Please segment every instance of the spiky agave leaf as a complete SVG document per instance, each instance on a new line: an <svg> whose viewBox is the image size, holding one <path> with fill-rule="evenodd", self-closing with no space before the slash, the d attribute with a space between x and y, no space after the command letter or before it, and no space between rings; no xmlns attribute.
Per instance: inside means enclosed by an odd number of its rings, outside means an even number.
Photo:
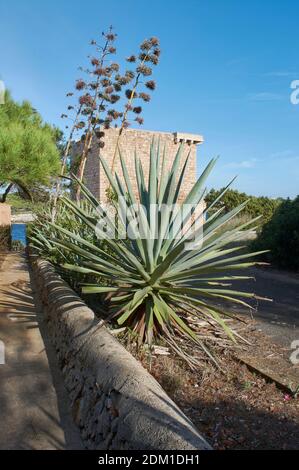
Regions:
<svg viewBox="0 0 299 470"><path fill-rule="evenodd" d="M165 149L160 156L160 147L153 140L150 151L150 167L147 185L142 163L135 154L135 170L138 194L136 199L123 155L119 154L122 170L122 179L116 174L112 174L106 161L101 157L101 164L120 205L120 215L116 228L114 219L108 215L105 219L109 227L116 229L116 239L110 239L98 225L99 218L105 215L104 209L85 186L76 179L87 202L95 211L91 214L85 207L66 198L62 199L63 203L76 218L80 219L82 224L105 240L113 255L108 255L95 243L85 240L81 234L50 223L54 234L49 243L75 255L79 261L79 265L68 263L64 265L64 269L91 275L96 279L106 279L110 285L102 285L97 282L82 286L83 294L110 293L110 310L119 325L125 325L138 334L141 341L150 344L163 335L171 345L173 333L177 332L200 344L205 352L209 353L205 344L200 342L186 315L213 320L233 341L236 334L225 324L224 317L232 315L218 308L218 302L230 302L251 308L244 299L254 299L255 293L241 292L231 288L231 281L250 279L250 276L230 275L231 271L247 268L258 263L247 260L264 252L246 254L237 252L245 247L226 247L240 237L240 230L245 231L256 219L227 232L219 230L245 207L244 203L226 214L219 210L206 220L205 216L214 204L199 213L195 212L204 200L206 181L217 160L211 160L181 205L172 207L178 202L186 171L189 154L181 166L183 143L179 148L169 171L165 171L166 165ZM130 224L134 239L121 240L120 233L128 229L124 215L126 211L136 224ZM193 250L189 249L188 241L194 227ZM202 218L202 225L196 228L195 224L197 216ZM193 207L193 211L185 213L184 208L187 204ZM181 229L183 234L178 237ZM151 210L155 204L155 211ZM141 233L140 226L145 235Z"/></svg>

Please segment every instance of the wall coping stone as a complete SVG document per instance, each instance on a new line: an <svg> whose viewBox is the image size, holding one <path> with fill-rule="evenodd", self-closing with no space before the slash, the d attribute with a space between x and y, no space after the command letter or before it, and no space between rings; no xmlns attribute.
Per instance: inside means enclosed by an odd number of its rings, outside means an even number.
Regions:
<svg viewBox="0 0 299 470"><path fill-rule="evenodd" d="M207 450L211 448L191 422L170 398L158 383L128 351L113 336L105 326L100 326L93 312L83 301L61 278L50 263L31 254L31 263L38 295L42 299L43 311L58 357L64 375L65 383L71 399L73 417L81 431L83 441L87 449L174 450Z"/></svg>

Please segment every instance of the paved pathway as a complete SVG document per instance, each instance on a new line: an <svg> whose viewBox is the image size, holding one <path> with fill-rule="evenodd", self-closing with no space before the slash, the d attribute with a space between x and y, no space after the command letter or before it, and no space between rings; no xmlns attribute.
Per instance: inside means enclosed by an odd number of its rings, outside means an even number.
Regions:
<svg viewBox="0 0 299 470"><path fill-rule="evenodd" d="M0 341L0 407L0 449L81 449L82 445L77 428L73 424L69 410L69 403L60 371L56 362L56 358L46 334L44 326L33 296L26 259L23 255L11 253L6 256L0 270ZM1 346L5 345L5 364L1 364Z"/></svg>
<svg viewBox="0 0 299 470"><path fill-rule="evenodd" d="M262 297L273 299L273 302L260 301L253 315L262 331L272 337L274 341L279 343L288 349L294 340L299 340L299 275L297 274L271 268L254 268L243 274L255 276L255 281L243 281L235 284L236 289L249 292L253 292ZM248 310L245 310L236 305L232 309L237 313L243 313L248 317Z"/></svg>
<svg viewBox="0 0 299 470"><path fill-rule="evenodd" d="M256 285L256 291L258 295L265 296L273 299L273 302L261 302L256 313L256 318L259 322L261 329L271 335L273 339L288 348L294 340L299 340L299 278L298 274L285 272L270 268L271 269L255 269Z"/></svg>

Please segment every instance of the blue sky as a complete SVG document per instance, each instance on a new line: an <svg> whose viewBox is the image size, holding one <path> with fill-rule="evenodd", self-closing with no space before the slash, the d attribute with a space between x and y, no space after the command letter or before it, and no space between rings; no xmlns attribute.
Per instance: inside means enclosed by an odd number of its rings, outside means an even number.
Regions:
<svg viewBox="0 0 299 470"><path fill-rule="evenodd" d="M61 125L59 117L65 110L65 93L70 90L75 79L81 76L76 67L87 63L86 57L90 51L88 42L112 23L118 35L118 53L121 58L133 53L144 38L154 35L160 37L162 52L161 61L155 72L157 87L151 102L144 111L145 129L199 133L204 135L205 143L199 148L198 157L199 172L211 156L220 155L220 159L209 184L215 187L224 186L233 175L239 175L233 187L257 195L293 197L299 193L299 107L290 103L291 81L299 80L298 31L299 2L295 0L150 0L91 0L87 2L75 0L46 1L34 0L13 0L1 4L0 27L0 77L18 100L29 99L47 121Z"/></svg>

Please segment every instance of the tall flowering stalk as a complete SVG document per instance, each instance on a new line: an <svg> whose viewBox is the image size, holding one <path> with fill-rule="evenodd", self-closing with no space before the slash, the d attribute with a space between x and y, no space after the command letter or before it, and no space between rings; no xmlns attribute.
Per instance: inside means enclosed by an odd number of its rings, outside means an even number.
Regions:
<svg viewBox="0 0 299 470"><path fill-rule="evenodd" d="M68 124L65 129L69 129L69 135L63 153L61 165L61 177L65 175L66 168L75 134L78 133L84 143L81 155L79 159L78 178L82 181L87 158L91 145L95 127L98 122L104 122L107 117L101 121L99 118L100 113L107 112L105 102L112 102L120 97L115 95L111 97L107 88L108 77L110 77L117 72L119 68L118 64L112 64L108 67L104 65L109 55L115 54L116 50L113 44L117 36L112 31L112 27L110 27L107 33L103 32L104 42L103 46L99 44L93 39L90 44L95 47L95 54L90 59L91 69L78 68L88 76L88 80L78 79L75 85L75 92L71 92L67 93L67 97L71 97L76 96L78 101L75 105L68 105L68 114L63 113L60 117L68 119L72 122L71 128ZM52 220L55 220L57 209L57 203L61 190L61 178L59 178L56 184L53 203L52 214ZM80 196L79 186L76 195L78 200ZM106 91L105 96L100 91L101 88Z"/></svg>
<svg viewBox="0 0 299 470"><path fill-rule="evenodd" d="M127 58L128 63L136 63L135 71L126 70L124 74L119 73L119 64L110 60L111 55L117 53L114 44L117 37L110 26L108 32L103 32L104 43L100 44L93 39L90 44L95 47L95 53L89 57L91 68L86 69L80 68L88 77L88 79L78 79L75 86L75 93L68 93L67 96L76 96L78 101L74 106L68 106L68 114L62 114L62 117L70 119L72 123L63 153L61 168L61 177L65 175L66 168L75 134L79 134L82 143L77 169L73 168L79 182L82 182L87 160L95 135L100 149L104 146L105 129L109 129L113 123L119 131L112 163L113 170L120 139L124 129L129 126L129 113L136 115L135 120L139 125L143 124L142 107L134 103L137 98L145 102L150 101L150 96L145 90L154 90L156 86L154 80L142 81L143 77L149 77L152 73L151 65L158 65L160 53L158 38L152 37L141 44L138 56L132 55ZM61 190L62 183L60 178L56 185L52 215L52 221L55 221L57 203ZM124 109L115 109L121 97L122 90L125 101ZM80 199L81 188L78 183L76 191L76 201ZM146 86L144 90L139 90L142 85ZM123 89L131 83L131 88ZM73 112L73 117L69 116Z"/></svg>
<svg viewBox="0 0 299 470"><path fill-rule="evenodd" d="M145 102L149 102L151 98L149 94L143 91L139 92L137 91L139 87L144 84L147 89L153 91L156 87L155 81L149 80L144 83L143 79L152 75L152 69L151 65L158 65L160 55L159 40L155 37L151 38L143 41L140 47L138 58L134 55L129 56L126 60L130 63L136 63L136 67L134 72L129 70L126 71L124 76L117 76L117 85L120 87L125 84L132 82L132 88L126 89L125 94L127 99L121 120L116 144L111 164L111 171L113 172L120 140L124 129L126 129L130 124L128 118L129 113L132 112L137 115L134 120L141 126L145 120L141 117L142 109L141 105L135 105L135 100L138 98Z"/></svg>
<svg viewBox="0 0 299 470"><path fill-rule="evenodd" d="M69 136L64 149L61 164L61 168L60 173L62 178L64 176L65 172L70 151L71 146L75 133L78 128L78 123L82 109L82 105L77 107L77 108L71 129L70 128ZM54 222L56 217L57 209L57 204L58 200L61 190L61 182L62 182L61 178L58 178L57 181L53 200L52 215L52 222ZM63 113L62 118L69 117ZM68 96L72 96L74 93L68 93ZM71 105L69 108L73 108Z"/></svg>
<svg viewBox="0 0 299 470"><path fill-rule="evenodd" d="M104 103L114 101L111 97L113 90L110 84L111 78L119 68L118 64L104 65L108 55L114 54L116 50L113 44L117 36L112 31L111 27L108 33L103 33L105 40L104 46L98 45L96 41L92 41L92 44L95 45L98 56L91 59L91 64L94 69L90 72L92 77L96 79L88 84L89 91L84 95L80 97L80 104L83 105L85 113L88 117L84 143L77 174L78 180L82 182L89 151L90 151L96 125L101 122L99 117L102 111L106 111L106 107ZM81 185L77 185L76 195L76 199L80 200ZM114 100L118 100L120 96L114 96Z"/></svg>

